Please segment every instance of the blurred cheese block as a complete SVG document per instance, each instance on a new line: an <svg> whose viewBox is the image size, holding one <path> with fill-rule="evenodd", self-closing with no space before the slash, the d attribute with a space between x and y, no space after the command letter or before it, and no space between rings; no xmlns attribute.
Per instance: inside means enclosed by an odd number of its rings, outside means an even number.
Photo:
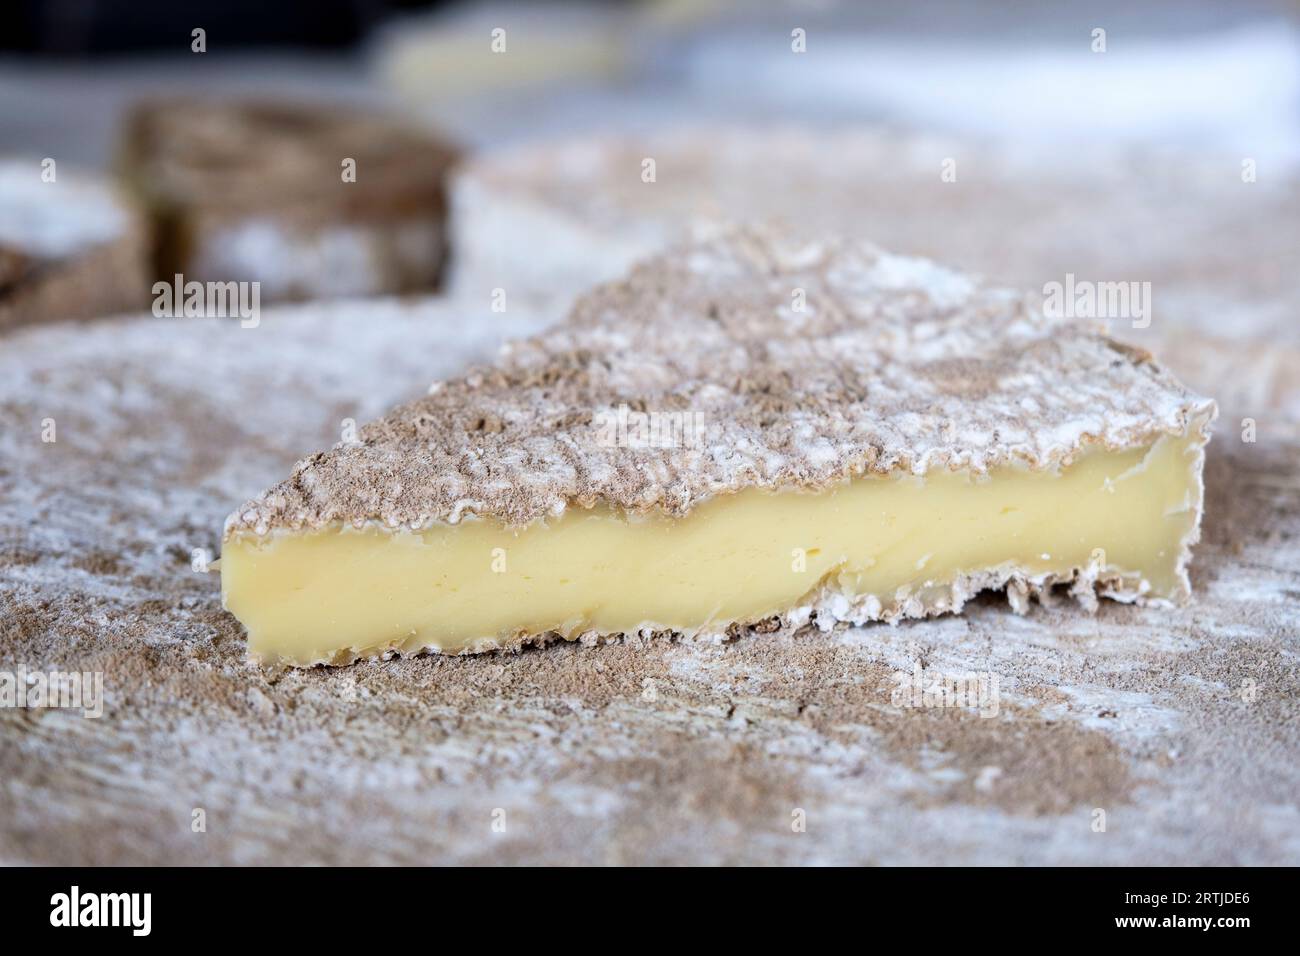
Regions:
<svg viewBox="0 0 1300 956"><path fill-rule="evenodd" d="M1300 272L1282 265L1294 258L1295 222L1300 219L1300 178L1266 165L1255 182L1243 182L1241 159L1163 150L1104 147L1028 152L992 142L907 134L865 127L679 128L648 134L541 142L479 153L453 177L453 288L481 302L502 291L560 312L590 284L620 276L630 264L678 241L706 237L721 221L783 222L803 230L863 238L906 253L941 260L1012 285L1040 289L1071 274L1082 280L1151 282L1155 307L1149 328L1114 330L1145 345L1173 325L1222 335L1227 320L1233 333L1276 336L1299 344Z"/></svg>
<svg viewBox="0 0 1300 956"><path fill-rule="evenodd" d="M77 319L126 311L143 305L145 298L143 238L138 223L105 182L81 171L54 166L54 181L43 181L41 160L32 158L0 160L0 330L21 324L60 319Z"/></svg>
<svg viewBox="0 0 1300 956"><path fill-rule="evenodd" d="M469 95L527 89L561 82L611 78L623 71L628 53L628 14L602 5L586 3L552 4L494 3L432 15L403 19L382 30L373 53L381 80L412 106L422 110L438 99L452 100Z"/></svg>
<svg viewBox="0 0 1300 956"><path fill-rule="evenodd" d="M449 145L378 116L326 106L279 102L176 99L141 104L128 119L119 159L120 174L148 211L153 235L153 278L170 282L178 272L188 281L259 281L263 301L400 293L436 287L445 253L445 176L456 155Z"/></svg>

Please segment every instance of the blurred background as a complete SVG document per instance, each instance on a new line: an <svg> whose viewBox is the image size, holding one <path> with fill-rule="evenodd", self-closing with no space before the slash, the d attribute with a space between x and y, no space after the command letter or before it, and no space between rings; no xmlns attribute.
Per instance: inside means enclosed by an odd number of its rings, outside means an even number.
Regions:
<svg viewBox="0 0 1300 956"><path fill-rule="evenodd" d="M1292 0L1042 3L1013 0L935 0L907 3L646 0L597 3L443 3L424 0L191 0L182 4L157 0L10 0L0 41L0 140L5 148L63 155L78 162L105 163L122 109L138 96L166 91L275 94L401 106L473 144L580 130L634 127L689 117L885 122L936 130L995 134L1035 142L1076 138L1171 143L1232 150L1264 151L1294 159L1300 152L1300 5ZM511 70L487 57L488 31L509 26ZM807 30L810 57L791 58L789 33L795 26ZM1090 51L1090 33L1105 28L1109 42L1105 58ZM207 53L191 54L191 30L206 29Z"/></svg>
<svg viewBox="0 0 1300 956"><path fill-rule="evenodd" d="M1184 333L1300 349L1300 225L1300 2L1277 0L1052 3L968 0L860 4L829 0L453 3L410 0L189 1L11 0L0 42L0 249L0 325L138 309L129 257L144 261L147 278L260 279L266 301L455 290L482 300L497 286L523 292L543 311L558 314L577 291L688 232L684 224L708 218L797 220L805 230L847 233L1033 289L1067 274L1154 283L1160 320L1133 338L1153 347L1179 347ZM55 288L49 267L117 234L128 240ZM674 176L651 194L623 176L652 154L669 164ZM55 159L83 192L39 190L34 170ZM339 191L339 156L360 157L359 189ZM139 227L110 221L111 201Z"/></svg>

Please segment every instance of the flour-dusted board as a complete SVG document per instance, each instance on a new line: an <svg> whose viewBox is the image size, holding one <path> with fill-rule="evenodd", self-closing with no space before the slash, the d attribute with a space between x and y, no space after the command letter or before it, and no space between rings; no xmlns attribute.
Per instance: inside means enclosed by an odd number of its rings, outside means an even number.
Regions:
<svg viewBox="0 0 1300 956"><path fill-rule="evenodd" d="M557 644L516 654L408 659L268 675L245 662L242 628L221 609L218 576L191 570L193 549L219 550L221 521L233 506L285 474L296 458L340 440L344 419L363 421L542 323L523 308L425 301L329 304L266 310L257 329L229 320L126 318L32 329L0 339L0 670L103 672L106 709L97 720L70 709L0 709L0 863L1130 863L1300 863L1300 435L1294 366L1271 355L1267 342L1176 339L1174 369L1227 402L1208 455L1205 535L1192 566L1195 602L1171 613L1104 602L1094 617L1067 601L1016 617L1000 595L977 601L964 614L898 625L746 634L724 644L634 640L593 647ZM928 673L997 675L999 713L899 706L894 675L920 664ZM1257 441L1241 441L1241 418L1256 419Z"/></svg>

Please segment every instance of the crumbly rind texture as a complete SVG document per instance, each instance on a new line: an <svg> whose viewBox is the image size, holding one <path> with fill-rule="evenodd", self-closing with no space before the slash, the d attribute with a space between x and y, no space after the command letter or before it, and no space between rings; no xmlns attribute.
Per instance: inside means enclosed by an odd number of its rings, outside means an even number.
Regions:
<svg viewBox="0 0 1300 956"><path fill-rule="evenodd" d="M891 256L854 241L791 243L749 228L652 260L579 300L567 321L541 335L507 345L497 362L431 388L429 394L361 428L358 439L299 461L292 475L228 517L226 535L349 524L418 529L480 515L515 526L601 502L633 514L654 510L681 516L709 497L748 488L822 490L857 476L947 468L979 474L1001 465L1057 469L1090 444L1122 449L1151 443L1161 435L1185 435L1193 422L1213 413L1214 402L1191 393L1147 354L1107 339L1097 328L1045 317L1035 297L992 288L923 260ZM693 412L705 426L696 447L609 447L607 421L624 404L632 411Z"/></svg>

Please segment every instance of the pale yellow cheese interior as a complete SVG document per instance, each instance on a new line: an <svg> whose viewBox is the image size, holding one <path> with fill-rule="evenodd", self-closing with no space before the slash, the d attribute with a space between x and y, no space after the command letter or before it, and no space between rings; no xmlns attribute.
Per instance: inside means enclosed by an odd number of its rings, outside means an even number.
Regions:
<svg viewBox="0 0 1300 956"><path fill-rule="evenodd" d="M259 659L311 663L394 649L458 651L513 641L519 634L633 631L645 625L687 631L768 617L806 604L823 583L855 599L873 595L886 612L911 595L938 610L958 577L992 571L1065 575L1099 562L1130 591L1168 599L1183 596L1180 549L1199 517L1201 436L1161 438L1152 446L1119 452L1091 450L1057 473L1002 467L981 478L937 470L924 477L863 477L821 493L745 491L707 501L684 517L625 517L604 509L569 509L561 517L515 530L483 518L416 532L345 528L235 536L226 541L221 562L224 601L248 630L250 654Z"/></svg>

